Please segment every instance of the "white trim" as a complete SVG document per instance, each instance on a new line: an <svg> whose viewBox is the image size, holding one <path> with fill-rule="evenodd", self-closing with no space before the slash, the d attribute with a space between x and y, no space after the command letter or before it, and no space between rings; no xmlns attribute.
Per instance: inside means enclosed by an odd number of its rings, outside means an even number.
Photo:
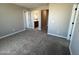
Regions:
<svg viewBox="0 0 79 59"><path fill-rule="evenodd" d="M64 37L59 35L48 33L48 35L51 35L63 38L67 39L67 37Z"/></svg>
<svg viewBox="0 0 79 59"><path fill-rule="evenodd" d="M71 54L72 56L72 51L69 45L70 56Z"/></svg>
<svg viewBox="0 0 79 59"><path fill-rule="evenodd" d="M24 11L26 10L23 10L23 19L24 29L25 27L25 20Z"/></svg>
<svg viewBox="0 0 79 59"><path fill-rule="evenodd" d="M26 28L26 24L25 13L24 12L28 10L23 10L23 18L24 28Z"/></svg>
<svg viewBox="0 0 79 59"><path fill-rule="evenodd" d="M71 16L70 22L69 26L68 31L67 39L70 40L70 35L69 37L70 34L73 35L71 34L73 29L71 28L73 27L72 22L76 23L74 21L75 15L76 13L75 8L77 8L77 4L73 4Z"/></svg>
<svg viewBox="0 0 79 59"><path fill-rule="evenodd" d="M78 8L76 9L78 9L76 13L75 20L74 27L72 31L72 35L70 41L71 39L69 47L70 49L71 54L73 54L72 51L71 47L73 36L75 29L76 24L78 15L79 9L79 5L78 3Z"/></svg>
<svg viewBox="0 0 79 59"><path fill-rule="evenodd" d="M13 33L5 35L5 36L0 37L0 39L13 35L17 33L19 33L26 30L27 29L22 29L24 30L17 31Z"/></svg>

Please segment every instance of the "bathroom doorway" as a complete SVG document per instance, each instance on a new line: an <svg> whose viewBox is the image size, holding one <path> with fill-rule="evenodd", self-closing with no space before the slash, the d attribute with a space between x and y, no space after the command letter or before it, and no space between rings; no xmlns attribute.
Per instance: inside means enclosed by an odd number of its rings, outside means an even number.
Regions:
<svg viewBox="0 0 79 59"><path fill-rule="evenodd" d="M39 17L40 11L38 9L37 11L33 11L33 20L34 18L33 22L33 26L35 31L38 31L39 29Z"/></svg>

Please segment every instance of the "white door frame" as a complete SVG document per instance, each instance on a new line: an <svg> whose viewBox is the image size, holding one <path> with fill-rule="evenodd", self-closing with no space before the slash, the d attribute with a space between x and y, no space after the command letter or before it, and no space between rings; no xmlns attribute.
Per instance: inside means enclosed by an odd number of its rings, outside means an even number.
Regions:
<svg viewBox="0 0 79 59"><path fill-rule="evenodd" d="M23 22L24 22L24 29L29 28L29 22L28 19L29 19L29 14L28 15L29 11L26 10L23 10L23 19L24 21ZM26 13L27 13L27 17L26 17ZM25 14L24 12L26 12ZM28 17L28 18L27 18Z"/></svg>
<svg viewBox="0 0 79 59"><path fill-rule="evenodd" d="M41 10L34 10L32 11L31 12L31 17L32 27L30 28L34 29L34 14L32 14L36 11L40 12L39 13L38 19L39 25L38 23L39 27L38 25L38 30L41 30Z"/></svg>
<svg viewBox="0 0 79 59"><path fill-rule="evenodd" d="M25 13L24 12L27 10L23 10L23 21L24 25L24 29L26 29L26 24Z"/></svg>
<svg viewBox="0 0 79 59"><path fill-rule="evenodd" d="M78 5L76 4L74 4L72 10L71 18L68 31L67 40L71 40L72 35L75 23L75 18L77 10L76 12L75 7L76 9ZM72 22L74 22L74 25L72 25ZM71 37L70 35L71 33Z"/></svg>
<svg viewBox="0 0 79 59"><path fill-rule="evenodd" d="M72 31L72 35L70 41L69 50L70 48L70 52L71 56L72 54L71 46L74 33L75 29L78 16L79 10L79 3L78 6L76 14L75 19L74 27Z"/></svg>

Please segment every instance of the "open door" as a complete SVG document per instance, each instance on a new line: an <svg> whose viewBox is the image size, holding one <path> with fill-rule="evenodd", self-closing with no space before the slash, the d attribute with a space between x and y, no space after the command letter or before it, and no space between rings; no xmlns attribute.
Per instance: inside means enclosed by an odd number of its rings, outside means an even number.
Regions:
<svg viewBox="0 0 79 59"><path fill-rule="evenodd" d="M47 27L48 23L48 14L49 10L41 10L41 29L43 32L47 32L47 31L48 25Z"/></svg>

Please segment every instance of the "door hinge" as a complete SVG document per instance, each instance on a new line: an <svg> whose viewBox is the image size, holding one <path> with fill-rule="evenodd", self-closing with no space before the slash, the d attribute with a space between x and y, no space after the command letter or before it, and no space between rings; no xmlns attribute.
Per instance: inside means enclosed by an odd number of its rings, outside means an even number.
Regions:
<svg viewBox="0 0 79 59"><path fill-rule="evenodd" d="M77 8L74 9L77 10Z"/></svg>
<svg viewBox="0 0 79 59"><path fill-rule="evenodd" d="M74 24L74 22L71 23Z"/></svg>
<svg viewBox="0 0 79 59"><path fill-rule="evenodd" d="M71 37L71 33L69 36Z"/></svg>

